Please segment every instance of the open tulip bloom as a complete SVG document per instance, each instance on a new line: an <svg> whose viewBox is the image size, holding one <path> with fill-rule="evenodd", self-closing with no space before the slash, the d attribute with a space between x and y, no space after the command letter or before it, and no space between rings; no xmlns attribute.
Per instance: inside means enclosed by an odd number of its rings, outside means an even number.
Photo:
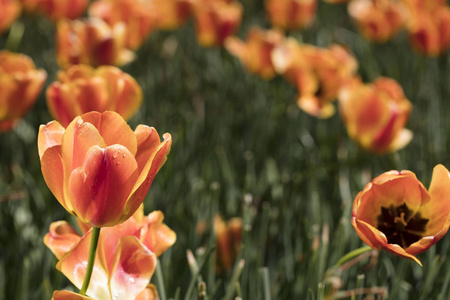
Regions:
<svg viewBox="0 0 450 300"><path fill-rule="evenodd" d="M157 260L156 257L160 255L176 242L176 234L163 223L163 214L159 211L154 211L147 216L143 215L143 205L139 210L124 223L103 229L98 244L98 248L91 280L87 295L95 299L154 299L146 295L152 292L148 284L155 270ZM82 237L66 221L59 221L51 224L49 233L44 237L44 242L59 260L57 267L74 285L80 288L86 272L92 230L88 230ZM53 296L54 299L92 299L81 295L67 291L56 291Z"/></svg>
<svg viewBox="0 0 450 300"><path fill-rule="evenodd" d="M56 198L67 211L74 215L82 222L98 228L120 224L132 216L142 203L156 174L166 161L171 145L171 137L169 133L164 134L164 141L160 142L160 137L155 129L144 125L138 125L134 133L121 116L114 112L108 111L103 113L95 112L86 113L74 119L66 129L54 120L46 125L41 125L38 137L38 145L42 171L45 181Z"/></svg>
<svg viewBox="0 0 450 300"><path fill-rule="evenodd" d="M373 179L355 198L352 210L352 224L360 238L369 246L376 249L383 249L401 257L412 259L421 265L421 262L414 256L427 250L447 233L450 223L450 178L448 170L443 165L437 165L434 169L431 183L428 192L412 171L393 171L387 172Z"/></svg>

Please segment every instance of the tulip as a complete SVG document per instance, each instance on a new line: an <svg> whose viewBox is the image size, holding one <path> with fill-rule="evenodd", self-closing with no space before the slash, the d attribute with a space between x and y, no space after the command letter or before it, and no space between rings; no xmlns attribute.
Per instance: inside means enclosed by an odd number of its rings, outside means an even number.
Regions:
<svg viewBox="0 0 450 300"><path fill-rule="evenodd" d="M123 0L99 0L92 3L89 8L89 15L92 17L99 18L105 21L108 25L112 27L119 23L123 22L126 27L126 46L133 50L137 49L148 36L155 25L155 14L153 4L149 1Z"/></svg>
<svg viewBox="0 0 450 300"><path fill-rule="evenodd" d="M191 0L151 0L155 13L155 17L156 27L163 30L172 30L177 28L181 26L187 20L191 13Z"/></svg>
<svg viewBox="0 0 450 300"><path fill-rule="evenodd" d="M134 54L125 48L125 26L122 22L112 27L100 19L91 18L86 20L63 20L57 23L56 42L57 61L62 68L67 68L75 64L89 64L94 66L107 65L114 65L121 66L133 60Z"/></svg>
<svg viewBox="0 0 450 300"><path fill-rule="evenodd" d="M369 40L376 42L383 43L395 36L404 26L406 18L405 13L406 13L405 8L400 2L395 2L388 0L355 0L349 3L348 9L349 15L355 20L362 35Z"/></svg>
<svg viewBox="0 0 450 300"><path fill-rule="evenodd" d="M15 0L0 0L0 34L8 29L14 22L19 16L21 11L21 6L19 1Z"/></svg>
<svg viewBox="0 0 450 300"><path fill-rule="evenodd" d="M134 78L115 67L111 66L102 66L96 69L86 65L75 65L64 71L58 72L58 81L51 84L47 89L47 104L52 115L65 127L77 116L92 111L96 111L103 112L108 110L117 112L127 121L139 108L142 102L142 90Z"/></svg>
<svg viewBox="0 0 450 300"><path fill-rule="evenodd" d="M157 295L155 288L149 282L156 266L156 257L160 255L176 242L176 234L162 222L164 215L159 211L154 211L147 216L143 215L143 205L140 209L130 218L122 224L102 229L98 244L97 256L95 260L93 274L87 295L95 299L131 299L145 300L156 299ZM65 221L59 221L51 224L49 233L44 237L44 242L55 255L59 261L57 267L76 287L80 288L86 271L89 249L89 242L91 235L91 230L86 231L83 236L78 235L74 229ZM55 292L58 296L62 291ZM115 295L113 298L109 295Z"/></svg>
<svg viewBox="0 0 450 300"><path fill-rule="evenodd" d="M241 22L243 11L242 5L238 1L216 0L193 0L193 4L192 4L198 44L205 47L218 46L222 46L226 38L235 33L239 27Z"/></svg>
<svg viewBox="0 0 450 300"><path fill-rule="evenodd" d="M240 251L241 246L242 242L242 222L241 218L231 218L228 222L224 222L220 215L216 215L214 218L213 227L217 243L217 250L216 263L217 269L223 272L227 270L231 269Z"/></svg>
<svg viewBox="0 0 450 300"><path fill-rule="evenodd" d="M309 45L301 45L292 38L287 38L285 42L275 48L272 52L272 61L277 72L282 75L296 86L299 94L297 101L298 106L304 111L311 115L321 118L329 118L334 114L335 110L332 102L337 99L340 89L353 78L358 66L356 59L345 49L341 46L337 45L333 45L328 48L320 48Z"/></svg>
<svg viewBox="0 0 450 300"><path fill-rule="evenodd" d="M91 112L75 118L65 130L56 120L40 126L38 138L38 146L42 172L47 185L64 208L83 222L95 227L101 227L117 225L128 219L138 208L143 201L156 174L166 161L171 145L171 137L169 133L164 134L164 141L161 143L156 129L140 124L133 133L131 129L120 115L114 112L107 111L103 113Z"/></svg>
<svg viewBox="0 0 450 300"><path fill-rule="evenodd" d="M46 72L42 69L36 69L32 59L25 55L12 53L8 51L0 51L0 131L4 131L11 130L14 126L34 104L37 98L40 93L47 76Z"/></svg>
<svg viewBox="0 0 450 300"><path fill-rule="evenodd" d="M383 249L396 255L413 260L422 265L415 255L424 252L441 239L449 229L450 221L450 179L448 170L443 165L437 165L434 169L431 183L428 192L412 171L393 171L387 172L373 179L355 198L352 210L352 224L360 238L369 246L375 249Z"/></svg>
<svg viewBox="0 0 450 300"><path fill-rule="evenodd" d="M339 104L341 116L347 128L348 135L354 140L363 148L378 154L383 154L396 151L406 146L411 140L413 135L411 131L404 128L407 122L412 109L412 105L406 98L400 85L392 79L381 77L371 84L365 85L356 79L342 90L339 99Z"/></svg>
<svg viewBox="0 0 450 300"><path fill-rule="evenodd" d="M271 24L275 27L283 29L293 30L298 29L302 29L306 27L311 24L314 19L316 13L317 5L317 0L266 0L266 5L265 5Z"/></svg>
<svg viewBox="0 0 450 300"><path fill-rule="evenodd" d="M275 76L275 70L272 61L271 55L273 48L284 41L284 35L280 32L276 30L268 30L266 31L256 27L249 30L246 42L242 41L236 37L228 37L225 42L225 48L232 54L239 58L249 72L257 74L266 79L269 79Z"/></svg>
<svg viewBox="0 0 450 300"><path fill-rule="evenodd" d="M86 10L88 4L88 0L21 0L22 3L25 10L32 13L41 13L43 14L52 20L57 21L65 18L74 19L82 16Z"/></svg>
<svg viewBox="0 0 450 300"><path fill-rule="evenodd" d="M64 291L56 291L53 293L52 300L91 300L94 298L92 298L75 293L70 291Z"/></svg>

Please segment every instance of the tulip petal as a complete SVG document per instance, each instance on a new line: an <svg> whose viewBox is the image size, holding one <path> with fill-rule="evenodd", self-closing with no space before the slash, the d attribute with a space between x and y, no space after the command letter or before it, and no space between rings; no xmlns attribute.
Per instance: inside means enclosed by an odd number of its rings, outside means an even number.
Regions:
<svg viewBox="0 0 450 300"><path fill-rule="evenodd" d="M52 298L52 300L90 300L94 299L87 296L83 296L77 293L71 292L72 291L67 291L63 290L65 291L54 291Z"/></svg>
<svg viewBox="0 0 450 300"><path fill-rule="evenodd" d="M65 221L59 221L51 223L49 233L45 235L44 239L44 243L52 252L57 258L57 259L61 259L65 254L67 252L81 239L80 235Z"/></svg>
<svg viewBox="0 0 450 300"><path fill-rule="evenodd" d="M406 249L405 250L406 252L412 255L416 255L425 251L435 244L439 239L434 236L427 236L422 238L418 241L412 244Z"/></svg>
<svg viewBox="0 0 450 300"><path fill-rule="evenodd" d="M113 145L104 149L94 145L87 154L83 165L72 172L69 181L69 192L71 199L76 199L72 204L78 216L84 223L88 223L96 227L111 226L117 224L122 212L124 206L138 176L137 169L137 164L132 154L123 145Z"/></svg>
<svg viewBox="0 0 450 300"><path fill-rule="evenodd" d="M149 284L146 289L139 294L137 296L135 300L155 300L159 299L159 296L157 292L155 285L151 284Z"/></svg>
<svg viewBox="0 0 450 300"><path fill-rule="evenodd" d="M91 231L89 233L83 236L78 243L73 247L71 251L64 256L55 267L64 274L77 288L81 288L86 273L91 237ZM108 281L108 274L98 261L96 258L89 287L87 291L87 295L95 299L112 299L109 288Z"/></svg>
<svg viewBox="0 0 450 300"><path fill-rule="evenodd" d="M115 299L133 299L145 289L149 282L155 270L157 261L156 256L144 246L139 241L135 236L126 236L121 238L118 245L113 269L110 275L111 292Z"/></svg>
<svg viewBox="0 0 450 300"><path fill-rule="evenodd" d="M61 155L61 146L57 145L47 149L43 154L41 161L41 170L45 181L47 185L55 197L60 203L64 208L70 212L72 211L72 205L66 201L66 198L64 194L64 174L63 163Z"/></svg>
<svg viewBox="0 0 450 300"><path fill-rule="evenodd" d="M435 235L440 233L439 240L447 231L450 224L450 182L449 171L442 165L437 165L434 169L432 179L429 190L431 201L429 202L421 208L421 212L424 218L430 219L430 221L426 228L426 235Z"/></svg>
<svg viewBox="0 0 450 300"><path fill-rule="evenodd" d="M135 133L137 141L138 146L137 147L137 151L136 155L135 155L139 170L140 175L148 162L155 153L161 143L160 138L157 131L152 127L144 125L138 125L134 133Z"/></svg>
<svg viewBox="0 0 450 300"><path fill-rule="evenodd" d="M104 140L107 146L110 146L114 144L119 144L125 146L134 157L137 151L137 145L136 136L126 122L118 113L110 111L103 112L105 113L91 112L83 115L83 121L88 122L95 126L98 131Z"/></svg>
<svg viewBox="0 0 450 300"><path fill-rule="evenodd" d="M163 224L164 214L160 211L155 211L145 218L146 225L142 228L141 233L141 242L150 250L155 253L156 256L159 256L175 243L176 239L176 233L170 229L167 225Z"/></svg>
<svg viewBox="0 0 450 300"><path fill-rule="evenodd" d="M62 137L65 131L64 127L56 121L52 121L45 125L41 125L39 129L38 139L38 143L39 155L41 159L45 151L49 148L57 145L61 145Z"/></svg>
<svg viewBox="0 0 450 300"><path fill-rule="evenodd" d="M363 221L356 219L354 216L352 219L352 224L361 240L369 246L375 249L380 250L381 248L385 248L387 244L387 240L385 235L380 231L371 225Z"/></svg>
<svg viewBox="0 0 450 300"><path fill-rule="evenodd" d="M413 137L413 134L411 130L407 129L403 129L399 131L397 135L389 146L389 152L394 152L403 148L410 143Z"/></svg>
<svg viewBox="0 0 450 300"><path fill-rule="evenodd" d="M418 259L413 255L410 254L406 252L403 248L396 244L387 244L385 250L394 254L401 257L406 258L413 260L419 264L421 267L422 265L422 264L419 259Z"/></svg>

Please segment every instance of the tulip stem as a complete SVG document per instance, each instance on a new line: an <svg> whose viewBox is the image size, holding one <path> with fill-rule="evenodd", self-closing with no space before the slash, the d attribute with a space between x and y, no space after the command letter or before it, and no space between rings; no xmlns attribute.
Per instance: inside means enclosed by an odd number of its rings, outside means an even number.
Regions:
<svg viewBox="0 0 450 300"><path fill-rule="evenodd" d="M91 277L93 270L95 259L98 242L101 228L93 227L92 226L91 240L89 254L88 263L85 276L82 287L80 291L81 296L82 295L86 295L86 293L88 289Z"/></svg>
<svg viewBox="0 0 450 300"><path fill-rule="evenodd" d="M17 21L11 26L10 30L6 43L5 48L13 52L17 52L24 33L25 27L23 23L19 21Z"/></svg>
<svg viewBox="0 0 450 300"><path fill-rule="evenodd" d="M343 256L336 264L335 267L340 266L347 262L348 261L362 254L371 250L373 250L374 249L368 246L364 246L364 247L359 248L352 251Z"/></svg>

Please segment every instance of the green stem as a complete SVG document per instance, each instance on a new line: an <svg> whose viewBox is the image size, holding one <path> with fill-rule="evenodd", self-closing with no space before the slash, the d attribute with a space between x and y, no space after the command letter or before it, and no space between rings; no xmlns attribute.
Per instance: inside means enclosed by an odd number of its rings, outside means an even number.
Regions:
<svg viewBox="0 0 450 300"><path fill-rule="evenodd" d="M89 253L88 263L84 280L80 293L82 295L86 295L86 293L88 289L94 265L97 247L101 228L92 227L91 240L90 248Z"/></svg>
<svg viewBox="0 0 450 300"><path fill-rule="evenodd" d="M13 52L17 52L24 33L25 27L23 23L19 21L17 21L11 26L10 30L6 43L5 48Z"/></svg>
<svg viewBox="0 0 450 300"><path fill-rule="evenodd" d="M368 246L364 246L364 247L359 248L352 251L343 256L336 264L335 267L340 266L347 262L348 261L360 255L373 249L374 248L372 248Z"/></svg>

